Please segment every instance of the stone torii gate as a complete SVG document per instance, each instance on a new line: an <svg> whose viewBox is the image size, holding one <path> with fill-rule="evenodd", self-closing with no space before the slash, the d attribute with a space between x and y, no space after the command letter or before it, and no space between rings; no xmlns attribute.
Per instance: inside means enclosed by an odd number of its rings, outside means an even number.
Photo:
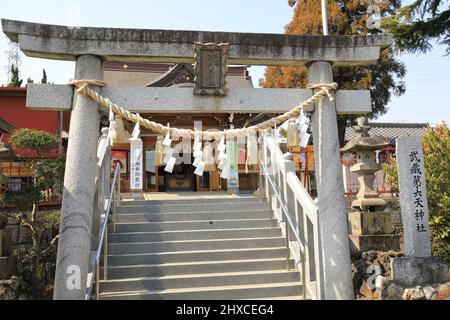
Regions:
<svg viewBox="0 0 450 320"><path fill-rule="evenodd" d="M389 46L392 41L389 36L325 36L182 31L105 28L73 28L8 20L2 20L3 32L13 41L19 43L20 48L27 56L49 59L76 61L75 79L93 79L102 80L102 65L103 61L125 62L194 63L194 43L229 43L228 64L241 65L308 66L310 83L329 83L333 82L332 65L347 66L357 66L375 63L379 57L380 48ZM84 299L90 254L97 142L99 135L100 111L98 105L87 97L75 95L72 87L65 85L33 85L28 86L27 107L36 110L71 110L71 118L63 199L54 299ZM323 100L322 108L312 106L304 111L312 113L312 122L318 191L319 227L324 279L324 295L326 299L352 299L353 295L346 213L340 161L336 114L365 114L371 111L370 91L336 90L334 101ZM312 96L315 92L310 89L253 89L243 88L229 89L225 97L194 95L192 88L102 88L91 86L98 92L130 111L152 113L206 112L215 113L284 113ZM79 266L81 274L81 288L68 288L67 280L71 273L71 266Z"/></svg>

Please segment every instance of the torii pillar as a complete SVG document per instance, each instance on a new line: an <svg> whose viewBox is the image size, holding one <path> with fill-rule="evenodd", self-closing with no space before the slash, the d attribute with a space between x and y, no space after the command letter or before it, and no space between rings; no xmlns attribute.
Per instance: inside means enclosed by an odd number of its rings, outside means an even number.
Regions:
<svg viewBox="0 0 450 320"><path fill-rule="evenodd" d="M326 300L350 300L354 299L352 281L350 251L344 194L343 181L340 161L340 157L336 107L336 100L330 101L325 97L321 103L315 102L315 110L312 114L312 127L314 138L315 171L318 197L320 241L322 265L324 278L324 285L322 289ZM310 84L333 83L333 77L331 63L323 61L318 61L311 64L308 71L308 76Z"/></svg>
<svg viewBox="0 0 450 320"><path fill-rule="evenodd" d="M100 117L98 104L88 97L75 94L71 114L69 135L64 182L64 188L61 212L61 218L54 289L54 300L80 300L85 299L87 279L90 265L91 241L91 231L95 190L95 179L97 171L97 150L99 133ZM102 80L103 76L102 58L91 55L83 55L76 58L75 79L91 79Z"/></svg>

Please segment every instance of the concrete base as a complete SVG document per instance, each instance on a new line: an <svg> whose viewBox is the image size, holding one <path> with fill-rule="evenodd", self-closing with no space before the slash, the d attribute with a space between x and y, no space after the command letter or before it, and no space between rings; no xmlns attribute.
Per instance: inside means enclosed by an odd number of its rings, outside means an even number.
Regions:
<svg viewBox="0 0 450 320"><path fill-rule="evenodd" d="M6 256L8 257L0 257L0 279L9 279L15 274L16 268L16 261L17 261L16 257L10 256Z"/></svg>
<svg viewBox="0 0 450 320"><path fill-rule="evenodd" d="M360 252L373 250L378 251L400 251L400 235L392 235L386 234L388 235L356 235L358 236L350 235L350 239L351 249L352 253L356 253Z"/></svg>
<svg viewBox="0 0 450 320"><path fill-rule="evenodd" d="M391 260L392 279L403 286L408 287L419 286L417 285L428 284L443 283L449 281L449 277L448 273L449 269L448 265L444 262L432 257L426 258L404 257Z"/></svg>
<svg viewBox="0 0 450 320"><path fill-rule="evenodd" d="M387 211L381 212L352 212L348 213L349 233L354 236L363 235L388 235L392 233L391 213Z"/></svg>

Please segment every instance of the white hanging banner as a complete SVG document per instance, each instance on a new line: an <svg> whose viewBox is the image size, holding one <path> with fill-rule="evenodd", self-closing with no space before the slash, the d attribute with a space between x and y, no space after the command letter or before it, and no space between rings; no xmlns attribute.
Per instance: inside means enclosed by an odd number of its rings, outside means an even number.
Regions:
<svg viewBox="0 0 450 320"><path fill-rule="evenodd" d="M131 140L130 151L130 190L142 190L143 186L142 182L143 174L143 159L142 155L143 145L141 139Z"/></svg>

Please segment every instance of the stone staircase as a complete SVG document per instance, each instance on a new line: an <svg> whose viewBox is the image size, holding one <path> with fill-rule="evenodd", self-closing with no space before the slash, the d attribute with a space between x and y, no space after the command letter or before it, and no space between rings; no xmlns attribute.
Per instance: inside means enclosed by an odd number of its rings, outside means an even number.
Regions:
<svg viewBox="0 0 450 320"><path fill-rule="evenodd" d="M290 271L286 267L286 254L285 241L276 220L272 219L267 203L251 197L228 199L167 200L161 201L123 201L118 209L116 229L116 234L109 233L108 260L108 280L100 283L100 299L175 299L180 300L209 299L301 299L300 273L294 268L294 260L290 260Z"/></svg>

